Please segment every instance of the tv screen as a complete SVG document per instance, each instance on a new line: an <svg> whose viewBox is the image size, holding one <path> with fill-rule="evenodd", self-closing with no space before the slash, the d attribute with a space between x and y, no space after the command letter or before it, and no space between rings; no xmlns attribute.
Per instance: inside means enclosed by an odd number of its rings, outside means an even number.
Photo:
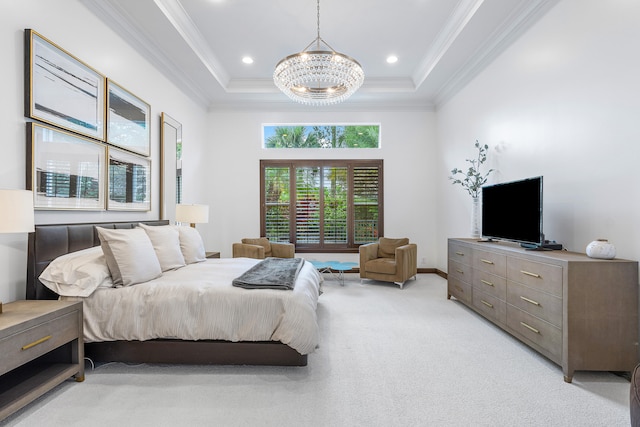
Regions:
<svg viewBox="0 0 640 427"><path fill-rule="evenodd" d="M508 240L533 245L542 245L544 241L542 222L543 184L542 176L482 187L482 237L489 239Z"/></svg>

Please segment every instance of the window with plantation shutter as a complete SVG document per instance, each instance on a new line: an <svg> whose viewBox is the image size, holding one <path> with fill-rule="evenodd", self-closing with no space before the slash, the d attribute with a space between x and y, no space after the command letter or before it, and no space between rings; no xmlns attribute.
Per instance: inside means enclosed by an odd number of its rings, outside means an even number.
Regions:
<svg viewBox="0 0 640 427"><path fill-rule="evenodd" d="M377 240L382 233L382 193L382 160L261 160L261 235L267 237L272 241L286 241L295 243L297 252L326 251L338 252L342 251L349 252L356 251L359 245Z"/></svg>

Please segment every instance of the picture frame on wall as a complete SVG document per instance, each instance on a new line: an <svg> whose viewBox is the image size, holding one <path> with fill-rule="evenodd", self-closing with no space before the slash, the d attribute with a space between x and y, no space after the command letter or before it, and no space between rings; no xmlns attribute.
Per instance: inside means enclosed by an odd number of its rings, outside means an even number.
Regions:
<svg viewBox="0 0 640 427"><path fill-rule="evenodd" d="M107 79L107 143L144 156L150 156L150 105L116 83L112 79Z"/></svg>
<svg viewBox="0 0 640 427"><path fill-rule="evenodd" d="M106 102L105 97L106 77L54 43L32 29L25 29L25 116L34 119L99 140L104 141L106 136L105 113Z"/></svg>
<svg viewBox="0 0 640 427"><path fill-rule="evenodd" d="M113 147L107 147L108 157L107 177L108 186L107 209L114 211L151 211L151 160L147 158Z"/></svg>
<svg viewBox="0 0 640 427"><path fill-rule="evenodd" d="M32 190L34 195L34 209L39 210L104 210L106 206L105 192L106 172L106 147L104 143L47 125L30 122L27 125L27 189Z"/></svg>

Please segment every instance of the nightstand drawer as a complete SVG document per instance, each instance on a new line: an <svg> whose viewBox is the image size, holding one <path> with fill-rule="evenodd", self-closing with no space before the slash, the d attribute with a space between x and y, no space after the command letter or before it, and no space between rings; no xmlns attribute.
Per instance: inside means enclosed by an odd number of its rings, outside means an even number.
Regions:
<svg viewBox="0 0 640 427"><path fill-rule="evenodd" d="M78 312L73 312L32 327L16 333L0 340L0 347L3 353L0 359L0 375L5 373L54 349L79 337L79 333Z"/></svg>

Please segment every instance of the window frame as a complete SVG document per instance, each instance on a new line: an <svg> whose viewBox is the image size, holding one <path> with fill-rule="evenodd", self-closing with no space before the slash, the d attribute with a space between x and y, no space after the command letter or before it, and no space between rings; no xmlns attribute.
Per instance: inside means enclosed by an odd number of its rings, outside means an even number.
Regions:
<svg viewBox="0 0 640 427"><path fill-rule="evenodd" d="M266 176L265 172L267 168L289 168L289 186L291 194L289 205L289 242L294 243L296 247L296 252L303 253L320 253L324 252L339 253L357 253L362 243L354 243L355 235L354 206L354 190L353 169L359 167L378 167L378 193L377 236L384 236L384 172L382 159L325 159L321 160L313 159L265 159L260 161L260 236L266 236L266 216L267 212L266 193ZM347 197L347 244L329 244L325 246L321 243L315 244L297 244L296 239L295 191L291 190L296 188L296 169L302 167L316 167L320 168L331 167L347 167L348 192ZM321 207L320 211L325 212Z"/></svg>

